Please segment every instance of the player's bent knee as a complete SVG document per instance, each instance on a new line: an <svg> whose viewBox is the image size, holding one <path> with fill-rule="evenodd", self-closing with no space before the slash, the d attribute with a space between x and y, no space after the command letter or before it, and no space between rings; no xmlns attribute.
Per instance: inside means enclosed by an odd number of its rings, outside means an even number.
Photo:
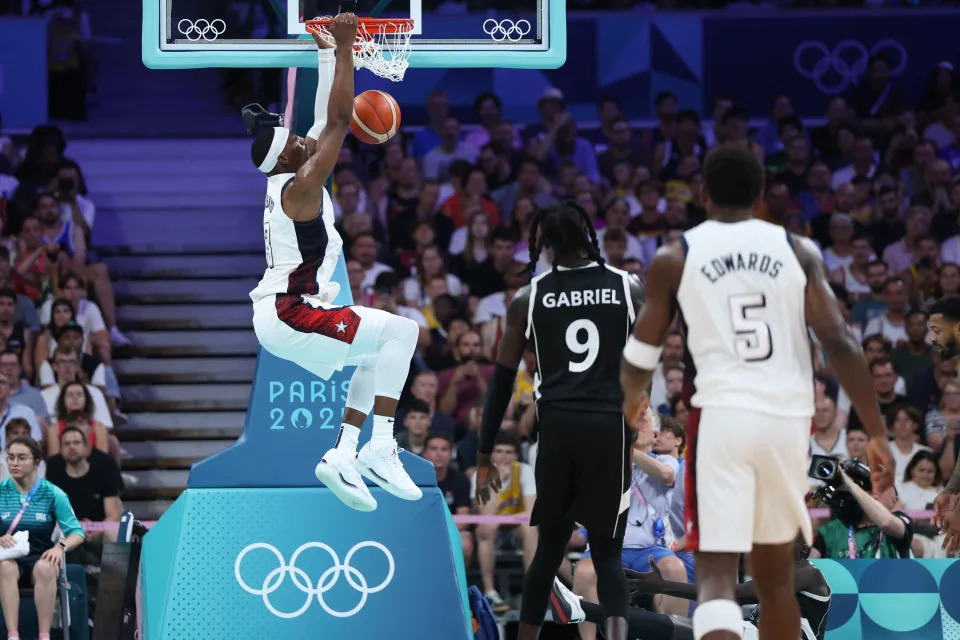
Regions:
<svg viewBox="0 0 960 640"><path fill-rule="evenodd" d="M742 610L738 604L730 600L712 600L705 602L699 603L693 614L693 630L695 639L700 640L709 633L717 631L726 631L740 636L742 632Z"/></svg>
<svg viewBox="0 0 960 640"><path fill-rule="evenodd" d="M388 335L395 337L404 343L411 343L416 344L419 338L419 325L411 319L399 316L391 316L388 321L387 326Z"/></svg>

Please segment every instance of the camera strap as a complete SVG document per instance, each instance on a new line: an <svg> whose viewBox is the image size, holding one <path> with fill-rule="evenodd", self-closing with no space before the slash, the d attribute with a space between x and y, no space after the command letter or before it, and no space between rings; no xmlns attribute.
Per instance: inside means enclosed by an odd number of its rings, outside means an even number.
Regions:
<svg viewBox="0 0 960 640"><path fill-rule="evenodd" d="M856 551L855 532L853 526L848 526L848 551L850 559L855 559L858 557ZM881 556L881 552L883 540L883 532L881 529L877 541L877 545L874 558L879 559Z"/></svg>

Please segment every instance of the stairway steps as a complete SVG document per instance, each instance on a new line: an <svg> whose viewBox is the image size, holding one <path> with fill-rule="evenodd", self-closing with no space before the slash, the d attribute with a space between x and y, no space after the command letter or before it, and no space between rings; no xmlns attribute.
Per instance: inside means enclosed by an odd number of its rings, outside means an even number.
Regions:
<svg viewBox="0 0 960 640"><path fill-rule="evenodd" d="M187 305L142 305L128 304L118 308L118 321L120 325L129 330L233 329L252 329L252 309L249 303L227 303L221 304Z"/></svg>
<svg viewBox="0 0 960 640"><path fill-rule="evenodd" d="M184 440L133 442L125 442L123 447L131 456L123 460L124 471L134 470L169 469L189 469L193 464L214 454L233 444L234 440L226 439L216 440Z"/></svg>
<svg viewBox="0 0 960 640"><path fill-rule="evenodd" d="M262 253L227 256L191 256L185 257L181 255L153 256L140 256L136 255L113 257L105 260L114 279L160 279L231 278L246 277L259 279L265 269L265 259Z"/></svg>
<svg viewBox="0 0 960 640"><path fill-rule="evenodd" d="M247 356L256 356L258 343L252 331L230 330L197 332L181 331L130 331L124 333L137 345L132 349L136 354L147 357Z"/></svg>
<svg viewBox="0 0 960 640"><path fill-rule="evenodd" d="M251 384L255 373L256 357L242 358L208 358L184 358L116 359L113 364L115 372L124 385L130 384L167 383L241 383Z"/></svg>
<svg viewBox="0 0 960 640"><path fill-rule="evenodd" d="M181 384L125 385L123 389L124 407L131 411L213 411L232 410L237 411L247 409L251 385L247 383L228 383L212 384L192 383Z"/></svg>
<svg viewBox="0 0 960 640"><path fill-rule="evenodd" d="M250 303L249 293L258 284L256 279L214 279L205 278L186 280L118 280L113 283L116 297L123 302L176 303L193 302L214 303L212 302Z"/></svg>

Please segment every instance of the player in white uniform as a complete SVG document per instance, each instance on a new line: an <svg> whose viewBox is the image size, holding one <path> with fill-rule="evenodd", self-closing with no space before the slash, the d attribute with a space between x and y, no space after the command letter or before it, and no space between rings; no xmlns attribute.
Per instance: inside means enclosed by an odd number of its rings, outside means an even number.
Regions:
<svg viewBox="0 0 960 640"><path fill-rule="evenodd" d="M340 286L331 280L343 244L334 226L334 208L324 185L337 161L353 112L354 85L353 48L358 21L353 13L342 13L333 20L330 29L336 43L336 54L322 39L316 38L320 50L316 121L304 140L283 127L262 130L252 145L252 161L269 177L263 221L267 268L259 285L252 293L255 333L265 349L325 379L346 365L357 366L350 382L342 424L335 447L324 454L316 469L316 476L347 505L362 511L375 510L377 503L361 478L361 474L401 499L416 500L423 495L400 464L393 432L395 410L420 333L415 322L380 310L361 307L332 307ZM371 441L356 453L360 428L372 408L375 414Z"/></svg>
<svg viewBox="0 0 960 640"><path fill-rule="evenodd" d="M710 153L705 164L704 200L710 220L687 232L680 244L659 249L647 273L647 303L638 315L633 336L625 347L622 369L626 416L634 416L648 401L646 392L676 310L681 312L686 325L687 350L692 360L686 371L696 378L684 392L689 407L686 522L689 548L696 553L698 602L693 619L695 639L717 640L741 639L742 621L735 594L739 553L752 552L752 574L764 613L759 626L762 640L800 637L801 620L794 589L794 540L799 530L810 544L811 526L803 499L807 490L806 457L815 397L807 323L813 328L870 435L870 461L884 473L876 482L892 483L892 466L886 431L862 352L841 317L818 250L808 239L792 235L781 227L752 219L752 210L763 195L764 170L751 151L734 147L721 147Z"/></svg>

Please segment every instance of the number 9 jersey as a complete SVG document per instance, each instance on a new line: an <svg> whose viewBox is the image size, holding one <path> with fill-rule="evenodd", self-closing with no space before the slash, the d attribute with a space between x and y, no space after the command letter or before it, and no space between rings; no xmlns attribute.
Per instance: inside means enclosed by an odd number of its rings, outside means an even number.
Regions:
<svg viewBox="0 0 960 640"><path fill-rule="evenodd" d="M534 393L537 404L578 411L621 413L623 396L619 381L621 355L636 316L630 288L630 273L608 266L592 263L583 267L568 269L560 267L532 279L526 331L526 336L533 346L538 370L534 380Z"/></svg>
<svg viewBox="0 0 960 640"><path fill-rule="evenodd" d="M809 242L802 238L795 238L781 227L757 219L731 223L707 221L684 233L685 262L677 298L686 326L687 351L695 367L694 392L691 402L696 408L719 407L750 410L786 417L809 418L814 414L812 358L805 314L806 275L793 250L792 242Z"/></svg>

